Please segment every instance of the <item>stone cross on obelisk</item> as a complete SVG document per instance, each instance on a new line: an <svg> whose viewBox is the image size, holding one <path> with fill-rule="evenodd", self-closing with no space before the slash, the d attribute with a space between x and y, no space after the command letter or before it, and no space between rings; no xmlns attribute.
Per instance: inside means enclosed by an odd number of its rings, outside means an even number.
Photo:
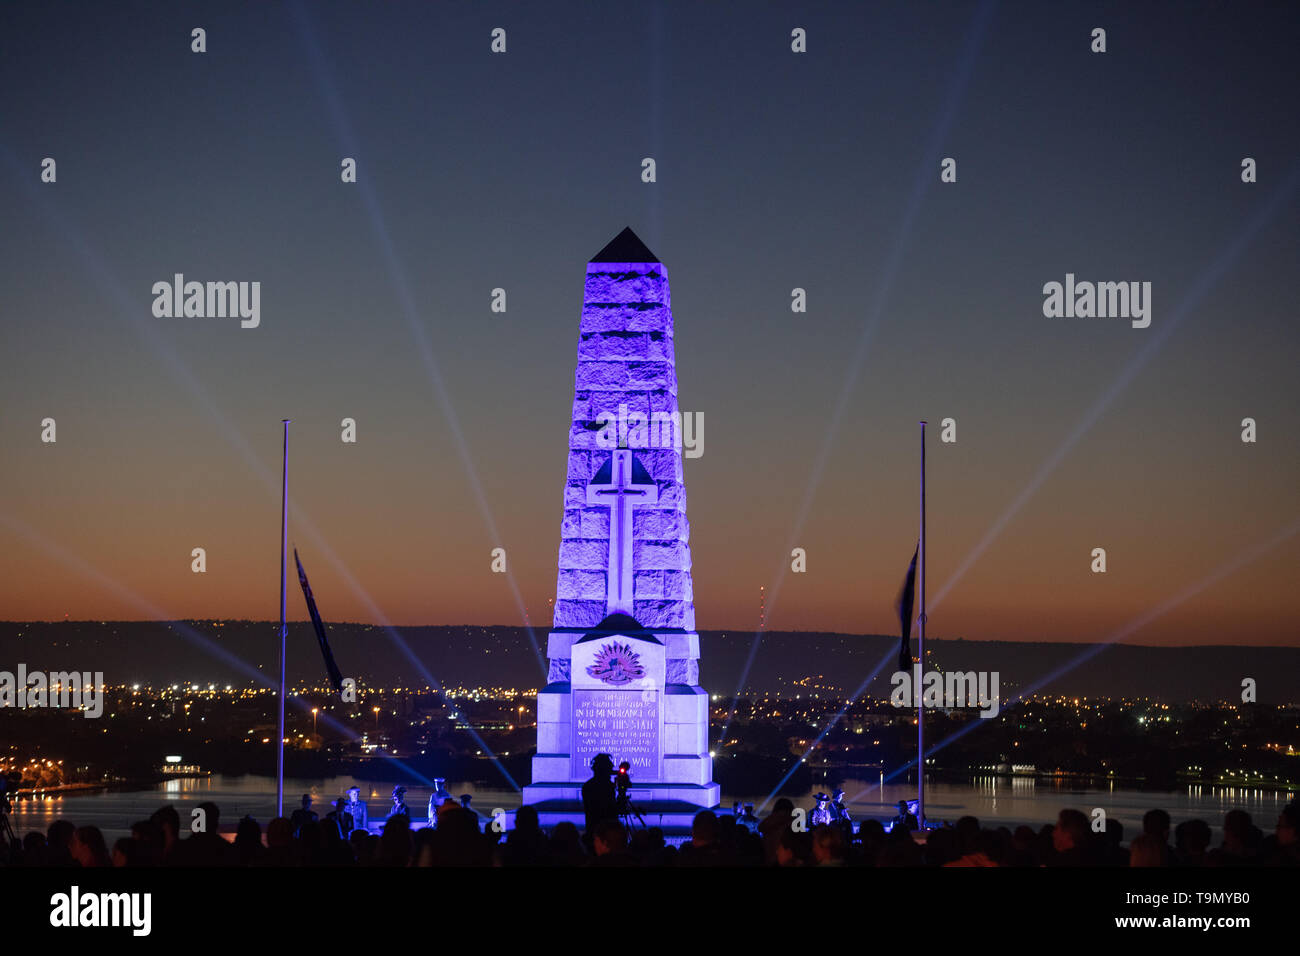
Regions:
<svg viewBox="0 0 1300 956"><path fill-rule="evenodd" d="M621 613L634 617L633 588L633 508L638 505L655 505L658 501L657 486L638 464L634 475L635 460L630 450L620 449L614 451L610 460L597 473L587 488L587 505L610 507L609 553L606 594L606 614Z"/></svg>

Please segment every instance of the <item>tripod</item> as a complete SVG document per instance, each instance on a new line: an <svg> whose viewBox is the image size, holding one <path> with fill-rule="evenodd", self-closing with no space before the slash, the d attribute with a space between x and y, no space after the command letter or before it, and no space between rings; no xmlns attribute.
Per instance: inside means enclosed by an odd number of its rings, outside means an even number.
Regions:
<svg viewBox="0 0 1300 956"><path fill-rule="evenodd" d="M642 816L625 792L619 795L616 806L618 811L618 817L625 827L632 830L634 819L639 827L645 828L646 824Z"/></svg>
<svg viewBox="0 0 1300 956"><path fill-rule="evenodd" d="M6 857L19 848L21 844L12 827L9 817L9 803L5 794L1 799L4 805L0 805L0 845L3 849Z"/></svg>
<svg viewBox="0 0 1300 956"><path fill-rule="evenodd" d="M616 808L620 822L629 829L633 828L633 820L642 828L646 827L645 820L630 799L628 791L630 781L626 773L620 773L616 780L617 793L616 798Z"/></svg>

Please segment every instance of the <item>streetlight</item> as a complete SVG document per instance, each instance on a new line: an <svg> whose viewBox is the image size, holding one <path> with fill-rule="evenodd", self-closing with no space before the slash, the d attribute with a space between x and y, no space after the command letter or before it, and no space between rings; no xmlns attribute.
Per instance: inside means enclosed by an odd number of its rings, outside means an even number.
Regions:
<svg viewBox="0 0 1300 956"><path fill-rule="evenodd" d="M379 720L380 706L374 706L373 711L375 715L376 723L376 731L378 734L379 726Z"/></svg>
<svg viewBox="0 0 1300 956"><path fill-rule="evenodd" d="M313 735L316 736L317 720L317 716L320 709L315 707L311 710L313 717Z"/></svg>

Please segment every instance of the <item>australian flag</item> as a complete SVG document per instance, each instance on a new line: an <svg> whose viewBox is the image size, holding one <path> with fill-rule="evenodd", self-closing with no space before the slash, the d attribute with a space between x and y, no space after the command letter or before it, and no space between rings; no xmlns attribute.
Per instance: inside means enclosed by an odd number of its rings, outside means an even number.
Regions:
<svg viewBox="0 0 1300 956"><path fill-rule="evenodd" d="M896 609L900 620L901 640L898 663L898 670L910 672L913 664L909 641L913 618L917 558L918 547L913 556L903 586L896 602Z"/></svg>
<svg viewBox="0 0 1300 956"><path fill-rule="evenodd" d="M343 677L334 659L328 643L324 626L320 616L304 569L295 547L294 554L299 579L324 660L330 682L336 692L341 692Z"/></svg>

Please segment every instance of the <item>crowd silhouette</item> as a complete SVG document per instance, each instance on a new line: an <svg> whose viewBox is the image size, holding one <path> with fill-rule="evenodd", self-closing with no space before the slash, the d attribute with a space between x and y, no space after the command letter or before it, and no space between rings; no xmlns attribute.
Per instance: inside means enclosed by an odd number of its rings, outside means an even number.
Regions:
<svg viewBox="0 0 1300 956"><path fill-rule="evenodd" d="M311 810L309 799L290 818L276 817L264 828L249 816L239 820L233 835L220 831L220 809L212 802L200 803L205 831L192 833L174 806L164 805L109 848L99 828L58 820L0 848L0 865L37 867L282 866L782 866L1195 867L1294 866L1300 863L1300 801L1283 808L1271 833L1265 833L1244 810L1231 810L1223 817L1221 842L1213 846L1211 826L1201 818L1174 823L1164 810L1150 810L1143 819L1142 830L1126 844L1123 825L1113 819L1098 833L1083 811L1063 808L1054 825L984 828L972 815L922 835L900 825L887 832L880 822L866 819L856 831L850 823L802 825L807 816L782 797L763 820L704 810L695 816L689 839L675 847L658 827L630 829L617 819L595 820L582 832L570 822L543 831L535 808L521 807L510 830L501 832L465 804L449 799L437 808L436 826L412 826L409 814L392 814L378 835L356 828L341 799L323 819Z"/></svg>

